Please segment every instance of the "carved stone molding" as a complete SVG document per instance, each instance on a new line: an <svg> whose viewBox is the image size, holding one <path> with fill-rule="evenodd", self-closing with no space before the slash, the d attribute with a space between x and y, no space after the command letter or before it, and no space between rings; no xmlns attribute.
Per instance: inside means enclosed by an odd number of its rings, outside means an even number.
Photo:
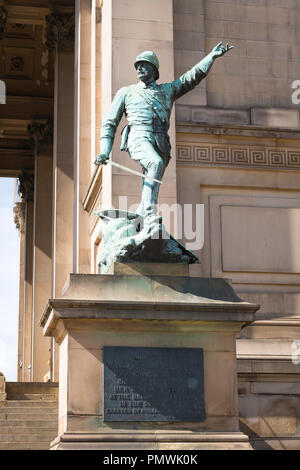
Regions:
<svg viewBox="0 0 300 470"><path fill-rule="evenodd" d="M22 233L26 232L25 231L25 203L23 202L17 202L14 207L13 209L14 215L14 221L16 225L16 228Z"/></svg>
<svg viewBox="0 0 300 470"><path fill-rule="evenodd" d="M30 136L31 142L33 147L38 154L42 143L49 143L52 141L53 131L53 125L52 121L48 120L46 121L33 121L27 126L27 130Z"/></svg>
<svg viewBox="0 0 300 470"><path fill-rule="evenodd" d="M2 39L4 35L7 22L8 13L6 9L2 6L0 6L0 39Z"/></svg>
<svg viewBox="0 0 300 470"><path fill-rule="evenodd" d="M23 173L19 176L19 185L18 192L22 199L23 199L27 202L33 201L34 193L34 176L29 174Z"/></svg>
<svg viewBox="0 0 300 470"><path fill-rule="evenodd" d="M75 18L74 14L66 13L52 13L46 16L46 27L45 31L46 39L46 45L50 50L67 51L72 51L74 48L75 26Z"/></svg>
<svg viewBox="0 0 300 470"><path fill-rule="evenodd" d="M201 144L195 144L177 143L177 162L195 165L210 165L217 166L221 165L226 166L268 168L300 169L300 150L291 148L276 148L260 146L247 146L219 145L215 144L211 145Z"/></svg>
<svg viewBox="0 0 300 470"><path fill-rule="evenodd" d="M12 56L10 60L10 70L12 71L16 71L18 72L23 71L24 67L24 58L20 56Z"/></svg>

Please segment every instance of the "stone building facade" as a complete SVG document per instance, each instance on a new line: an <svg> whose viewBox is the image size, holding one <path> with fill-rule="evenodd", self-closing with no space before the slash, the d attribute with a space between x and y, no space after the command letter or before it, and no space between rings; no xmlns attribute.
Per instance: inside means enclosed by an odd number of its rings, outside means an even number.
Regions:
<svg viewBox="0 0 300 470"><path fill-rule="evenodd" d="M237 348L241 428L258 448L299 448L300 344L300 247L300 120L295 88L300 77L300 51L299 44L300 0L284 0L218 0L62 0L6 0L0 6L1 61L0 70L6 89L6 104L1 106L0 175L18 177L21 201L14 210L21 242L18 372L18 381L58 381L57 359L58 351L52 340L43 336L40 319L49 298L59 297L69 273L97 273L101 242L101 221L93 213L101 207L120 206L120 197L127 196L127 206L139 202L140 178L110 166L94 168L93 161L98 152L101 121L118 89L137 81L133 61L142 50L154 50L159 56L161 81L171 81L193 66L221 40L234 44L235 48L221 60L215 63L207 78L193 91L177 101L172 115L170 132L173 154L160 193L160 204L204 204L204 247L196 253L202 263L190 266L190 276L222 277L231 279L235 290L245 301L261 304L254 323L244 329L237 340ZM112 154L114 160L134 169L136 165L119 150L121 122Z"/></svg>

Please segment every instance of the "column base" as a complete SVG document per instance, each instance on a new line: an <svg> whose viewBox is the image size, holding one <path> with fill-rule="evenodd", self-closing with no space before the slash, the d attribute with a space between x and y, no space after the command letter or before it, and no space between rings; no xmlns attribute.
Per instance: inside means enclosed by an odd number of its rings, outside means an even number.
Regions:
<svg viewBox="0 0 300 470"><path fill-rule="evenodd" d="M248 437L244 434L240 432L231 432L217 433L213 432L189 433L178 432L159 433L100 433L91 434L79 433L65 433L55 439L51 444L50 450L140 450L144 451L177 450L253 450Z"/></svg>

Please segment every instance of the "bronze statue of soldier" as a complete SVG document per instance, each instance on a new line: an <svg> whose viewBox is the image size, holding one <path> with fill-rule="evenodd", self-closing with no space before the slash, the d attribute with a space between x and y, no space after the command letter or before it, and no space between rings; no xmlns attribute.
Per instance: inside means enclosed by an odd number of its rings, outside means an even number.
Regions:
<svg viewBox="0 0 300 470"><path fill-rule="evenodd" d="M159 62L155 53L151 51L146 51L138 55L134 64L139 79L139 83L124 87L117 92L110 109L102 124L100 143L101 153L96 157L95 165L110 163L138 174L143 177L142 197L138 208L135 214L124 211L114 210L103 210L97 214L102 218L104 225L102 230L103 246L100 257L101 272L106 273L114 261L122 262L139 261L191 263L198 262L197 256L188 250L178 241L165 231L161 218L157 213L157 207L159 187L170 158L171 147L168 132L171 112L174 101L197 86L207 75L215 59L222 56L233 47L220 42L206 57L179 78L169 83L157 84L159 76ZM124 113L129 123L122 131L121 150L127 150L131 158L141 165L143 174L127 168L109 159L116 131Z"/></svg>
<svg viewBox="0 0 300 470"><path fill-rule="evenodd" d="M96 158L94 165L107 164L118 125L124 113L129 123L122 131L122 139L121 150L127 150L131 158L141 165L145 178L143 178L142 197L137 213L143 216L147 208L156 206L158 201L159 185L170 159L171 146L168 134L170 115L174 101L193 89L206 77L215 59L222 56L232 48L228 43L225 47L221 41L206 57L179 78L170 83L156 84L159 77L159 62L155 53L151 51L146 51L137 56L134 65L137 71L139 83L121 88L117 93L113 101L110 109L102 124L100 143L101 152Z"/></svg>

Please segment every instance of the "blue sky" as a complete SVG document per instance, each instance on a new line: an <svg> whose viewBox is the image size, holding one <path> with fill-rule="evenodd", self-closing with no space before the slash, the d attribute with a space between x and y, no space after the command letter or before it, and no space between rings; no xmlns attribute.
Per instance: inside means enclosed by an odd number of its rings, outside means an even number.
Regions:
<svg viewBox="0 0 300 470"><path fill-rule="evenodd" d="M14 192L15 182L14 178L0 178L0 300L0 370L5 376L7 381L13 381L17 380L17 368L18 314L19 280L19 245L20 241L19 234L14 222L13 208L15 201L15 196Z"/></svg>

